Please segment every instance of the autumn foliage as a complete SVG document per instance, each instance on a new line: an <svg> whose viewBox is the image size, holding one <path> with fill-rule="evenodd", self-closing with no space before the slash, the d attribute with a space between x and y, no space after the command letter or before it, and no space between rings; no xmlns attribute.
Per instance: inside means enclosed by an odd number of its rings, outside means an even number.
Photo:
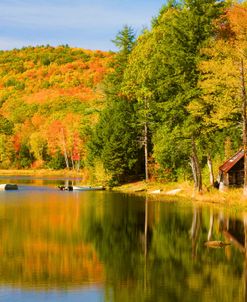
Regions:
<svg viewBox="0 0 247 302"><path fill-rule="evenodd" d="M92 51L64 46L54 47L47 46L29 47L20 50L0 51L0 118L11 122L8 133L1 133L2 141L9 140L8 150L2 146L0 152L9 155L1 157L0 168L18 167L16 168L47 166L53 168L60 168L65 167L64 152L67 151L67 159L70 167L75 165L74 161L80 162L85 156L85 148L86 138L85 134L97 120L98 110L104 106L104 99L101 84L105 76L109 71L109 67L113 54L100 51Z"/></svg>

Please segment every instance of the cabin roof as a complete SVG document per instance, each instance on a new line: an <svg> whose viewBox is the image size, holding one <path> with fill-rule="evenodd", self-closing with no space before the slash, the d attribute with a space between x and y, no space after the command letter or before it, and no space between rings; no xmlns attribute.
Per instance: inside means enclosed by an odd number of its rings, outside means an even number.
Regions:
<svg viewBox="0 0 247 302"><path fill-rule="evenodd" d="M225 172L227 173L238 161L244 157L244 150L242 149L240 150L236 153L229 159L222 164L219 168L220 171Z"/></svg>

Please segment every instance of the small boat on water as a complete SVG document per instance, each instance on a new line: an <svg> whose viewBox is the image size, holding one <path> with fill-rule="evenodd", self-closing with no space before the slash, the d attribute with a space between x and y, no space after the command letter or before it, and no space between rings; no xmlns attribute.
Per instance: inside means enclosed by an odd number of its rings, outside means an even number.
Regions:
<svg viewBox="0 0 247 302"><path fill-rule="evenodd" d="M18 190L18 186L15 184L0 184L0 191L9 190Z"/></svg>
<svg viewBox="0 0 247 302"><path fill-rule="evenodd" d="M92 186L73 186L73 190L86 191L91 191L100 190L104 190L106 189L102 186L90 187Z"/></svg>
<svg viewBox="0 0 247 302"><path fill-rule="evenodd" d="M58 188L62 191L93 191L104 190L106 189L102 186L95 186L97 187L89 186L58 186Z"/></svg>

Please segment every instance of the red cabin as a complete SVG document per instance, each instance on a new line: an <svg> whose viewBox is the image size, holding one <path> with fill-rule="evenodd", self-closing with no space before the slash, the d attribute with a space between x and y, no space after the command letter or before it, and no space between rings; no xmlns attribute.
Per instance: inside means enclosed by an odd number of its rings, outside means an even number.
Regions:
<svg viewBox="0 0 247 302"><path fill-rule="evenodd" d="M244 182L244 151L242 148L222 165L219 167L220 181L220 186L242 186Z"/></svg>

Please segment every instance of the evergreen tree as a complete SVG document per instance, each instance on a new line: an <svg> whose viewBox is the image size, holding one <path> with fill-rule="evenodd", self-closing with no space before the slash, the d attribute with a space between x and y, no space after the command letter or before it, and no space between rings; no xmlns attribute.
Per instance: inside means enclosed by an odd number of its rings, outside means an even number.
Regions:
<svg viewBox="0 0 247 302"><path fill-rule="evenodd" d="M134 168L138 158L138 152L137 131L135 127L135 118L133 104L129 103L124 100L119 100L119 102L113 104L102 112L99 123L97 125L92 137L89 147L91 152L91 156L93 159L100 158L106 171L111 174L111 183L114 184L126 180L128 175L135 173Z"/></svg>
<svg viewBox="0 0 247 302"><path fill-rule="evenodd" d="M114 41L119 50L112 65L113 71L105 80L105 90L107 106L101 113L99 121L93 132L92 138L89 144L90 156L92 163L97 159L100 159L106 172L110 173L111 177L111 183L116 184L125 179L130 174L135 174L134 167L138 160L138 153L139 149L138 140L138 128L135 124L135 115L134 104L127 101L120 93L123 77L123 73L127 63L128 57L134 44L134 39L135 37L132 28L124 26L123 30L119 32Z"/></svg>

